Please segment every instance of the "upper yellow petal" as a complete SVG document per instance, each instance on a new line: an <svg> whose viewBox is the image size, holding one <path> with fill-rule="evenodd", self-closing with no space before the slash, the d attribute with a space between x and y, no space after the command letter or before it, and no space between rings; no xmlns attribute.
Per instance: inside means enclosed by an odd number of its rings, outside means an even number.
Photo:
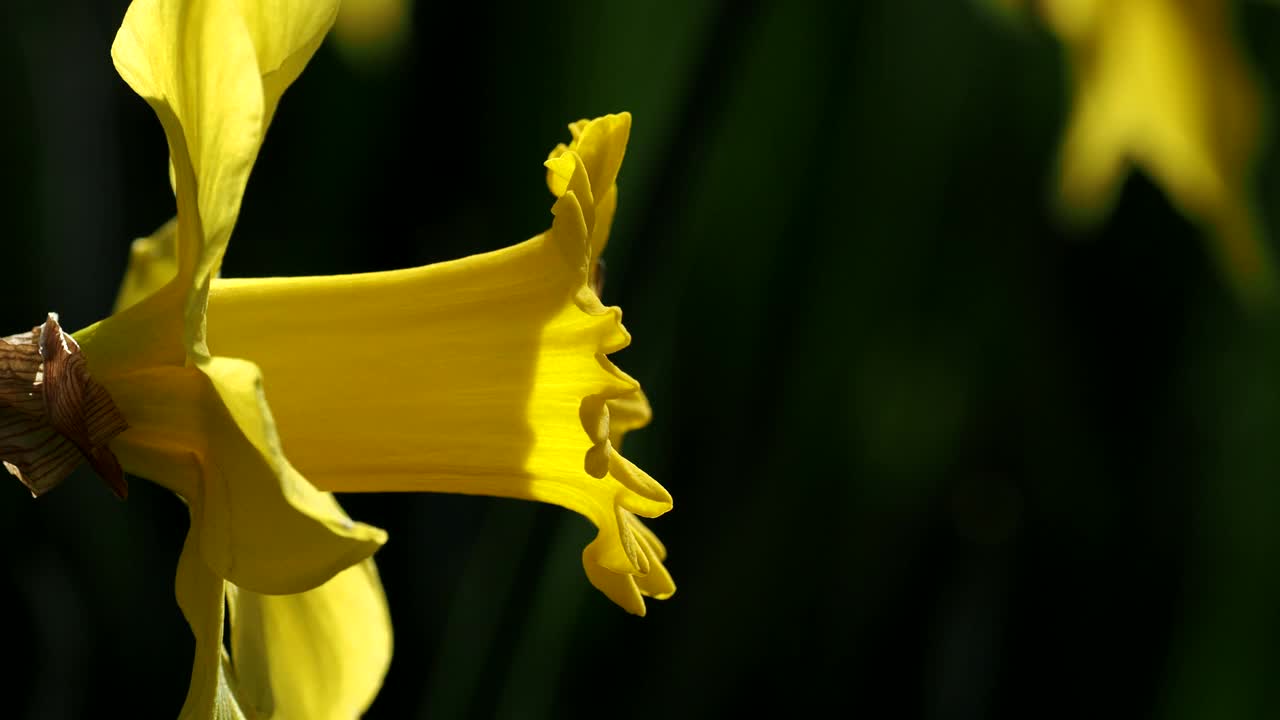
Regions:
<svg viewBox="0 0 1280 720"><path fill-rule="evenodd" d="M216 272L238 215L244 188L261 143L265 116L262 84L254 45L237 4L212 0L136 0L129 8L111 50L119 75L153 107L163 126L169 147L177 206L177 282L183 286L184 343L195 353L203 348L203 312L208 279Z"/></svg>
<svg viewBox="0 0 1280 720"><path fill-rule="evenodd" d="M111 51L120 75L155 109L168 138L178 218L137 244L115 315L78 333L92 373L123 404L134 431L117 440L128 469L174 489L190 502L198 520L201 554L212 570L244 587L264 592L298 592L312 587L367 556L385 539L380 530L352 524L328 496L316 490L283 458L255 365L238 360L210 357L205 342L205 312L210 278L216 274L237 216L244 187L280 94L296 78L337 15L335 1L267 0L136 0L129 8Z"/></svg>
<svg viewBox="0 0 1280 720"><path fill-rule="evenodd" d="M273 116L282 94L298 77L333 25L338 14L339 0L239 0L239 6L255 49L264 98L263 134Z"/></svg>
<svg viewBox="0 0 1280 720"><path fill-rule="evenodd" d="M194 355L205 355L203 317L208 280L217 273L237 219L246 182L282 93L295 80L336 18L337 1L271 0L135 0L128 10L111 50L120 76L153 107L164 129L170 150L171 176L177 203L175 282L183 287L180 311L184 320L184 344Z"/></svg>
<svg viewBox="0 0 1280 720"><path fill-rule="evenodd" d="M330 494L318 491L283 457L256 366L246 361L208 355L205 318L209 281L216 275L237 218L245 184L279 99L313 54L336 17L337 0L136 0L129 8L111 51L120 74L157 112L169 144L171 178L178 217L149 238L137 241L114 316L82 331L91 370L124 406L131 430L114 443L126 469L170 487L188 501L192 522L177 574L178 600L196 638L196 656L183 718L221 718L266 717L315 717L321 711L345 718L361 713L378 689L390 657L390 633L384 598L369 556L386 540L383 531L351 522ZM230 591L243 624L232 637L239 650L235 668L222 645L224 597ZM297 653L305 641L313 652ZM339 606L347 616L334 620ZM298 593L270 597L258 593Z"/></svg>

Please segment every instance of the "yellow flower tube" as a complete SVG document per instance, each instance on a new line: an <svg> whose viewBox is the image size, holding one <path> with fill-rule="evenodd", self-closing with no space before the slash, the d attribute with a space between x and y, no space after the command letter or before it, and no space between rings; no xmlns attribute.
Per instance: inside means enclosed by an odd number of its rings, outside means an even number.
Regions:
<svg viewBox="0 0 1280 720"><path fill-rule="evenodd" d="M616 201L616 178L630 129L630 115L620 114L574 125L575 144L555 150L548 162L550 187L557 196L551 230L507 249L416 269L333 277L214 280L209 299L209 344L218 353L251 359L262 369L286 453L318 488L339 492L424 491L505 496L558 504L588 517L600 531L583 556L590 581L629 612L644 614L643 596L668 597L675 589L661 562L666 551L634 515L654 517L672 508L670 494L617 452L613 439L647 421L649 412L638 385L605 357L630 343L617 308L604 307L591 287L591 272L607 238Z"/></svg>

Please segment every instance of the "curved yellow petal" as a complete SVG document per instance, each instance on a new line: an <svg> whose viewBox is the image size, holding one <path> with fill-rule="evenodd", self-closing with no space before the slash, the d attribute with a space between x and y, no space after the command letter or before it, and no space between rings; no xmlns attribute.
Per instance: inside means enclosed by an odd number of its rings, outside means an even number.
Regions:
<svg viewBox="0 0 1280 720"><path fill-rule="evenodd" d="M177 255L176 240L177 222L174 218L150 236L134 240L124 278L119 289L113 312L118 313L141 302L173 280L177 273Z"/></svg>
<svg viewBox="0 0 1280 720"><path fill-rule="evenodd" d="M193 514L192 526L179 561L176 585L177 599L194 635L195 645L191 683L180 716L181 720L240 720L247 717L265 720L348 718L361 716L378 692L390 662L391 630L385 597L372 558L343 571L319 587L303 593L288 595L261 595L226 582L201 562L196 529L200 519ZM223 644L223 623L230 623L232 650L229 655Z"/></svg>
<svg viewBox="0 0 1280 720"><path fill-rule="evenodd" d="M210 570L242 587L266 593L295 593L316 587L340 571L370 556L387 539L383 530L351 521L331 496L316 489L280 454L269 411L262 402L260 377L255 366L244 361L214 357L205 368L150 368L121 376L97 375L131 424L110 446L128 472L158 482L184 497L190 505L201 556Z"/></svg>
<svg viewBox="0 0 1280 720"><path fill-rule="evenodd" d="M209 300L209 342L217 353L250 359L261 366L286 452L319 488L335 491L428 491L507 496L559 504L591 519L600 533L584 554L593 583L632 588L658 564L628 516L656 517L672 507L671 497L663 487L620 455L611 441L611 408L620 408L624 428L638 426L645 411L637 403L639 386L605 357L630 343L617 308L604 307L588 286L593 224L585 218L598 210L578 200L592 197L587 161L566 149L548 167L565 181L550 231L505 250L415 269L352 276L214 281ZM580 137L625 144L629 122L612 117L581 127ZM623 150L597 150L592 162L612 179ZM605 590L631 612L644 611L628 592Z"/></svg>
<svg viewBox="0 0 1280 720"><path fill-rule="evenodd" d="M188 501L192 522L178 571L177 597L196 637L196 659L183 718L244 718L233 687L237 674L244 678L255 716L314 717L319 707L338 716L354 716L368 705L381 682L391 650L385 603L370 560L352 571L386 540L383 531L351 522L330 494L318 491L283 457L256 366L243 360L210 356L205 341L205 313L210 279L216 275L237 217L245 184L281 95L309 60L336 16L337 0L137 0L130 6L111 51L120 76L157 112L169 144L171 181L177 201L177 218L148 238L137 241L117 304L117 314L77 334L88 346L89 370L125 408L131 429L113 444L126 469L170 487ZM288 658L288 674L267 674L301 639L299 625L333 615L337 605L352 613L349 623L329 623L307 629L312 644L344 654L359 648L363 664L347 672L321 653ZM234 670L222 643L224 597L229 590L245 623L235 636L243 651ZM263 701L280 701L289 708L266 707ZM257 593L301 593L269 598Z"/></svg>
<svg viewBox="0 0 1280 720"><path fill-rule="evenodd" d="M239 0L239 6L255 49L264 97L263 133L273 116L281 95L298 77L335 22L339 7L339 0Z"/></svg>
<svg viewBox="0 0 1280 720"><path fill-rule="evenodd" d="M183 706L179 714L179 720L244 720L245 714L238 703L232 681L234 677L222 641L225 610L225 581L214 573L201 561L194 530L197 519L193 514L192 525L179 560L176 581L176 594L178 603L192 630L195 640L195 652L190 686Z"/></svg>
<svg viewBox="0 0 1280 720"><path fill-rule="evenodd" d="M392 647L391 624L384 593L372 558L339 573L321 587L295 595L264 595L228 586L228 600L232 616L231 645L240 698L258 719L343 720L360 716L374 700L390 663Z"/></svg>
<svg viewBox="0 0 1280 720"><path fill-rule="evenodd" d="M177 206L177 281L183 288L184 343L196 353L203 348L203 310L208 278L217 271L238 214L244 187L261 144L265 117L262 83L253 42L237 4L215 0L136 0L129 8L112 47L112 56L120 76L155 109L168 140Z"/></svg>
<svg viewBox="0 0 1280 720"><path fill-rule="evenodd" d="M170 150L170 171L177 203L175 282L183 287L184 344L196 356L205 356L203 315L208 280L216 274L237 219L246 182L282 93L303 69L336 17L337 0L306 1L302 0L134 0L112 45L112 56L120 76L153 107L164 129Z"/></svg>

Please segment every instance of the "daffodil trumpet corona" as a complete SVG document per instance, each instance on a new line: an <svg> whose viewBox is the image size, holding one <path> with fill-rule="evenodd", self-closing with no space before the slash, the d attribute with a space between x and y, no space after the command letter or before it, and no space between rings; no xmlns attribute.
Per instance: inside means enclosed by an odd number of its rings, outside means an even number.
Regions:
<svg viewBox="0 0 1280 720"><path fill-rule="evenodd" d="M388 539L382 530L349 519L333 492L445 492L518 498L556 504L586 516L599 530L581 556L589 581L630 613L645 613L645 597L666 598L674 592L661 541L641 522L671 509L671 495L618 451L624 434L647 423L652 413L639 385L607 358L631 342L618 309L600 303L601 262L618 198L616 181L632 122L626 113L571 124L572 142L555 147L544 165L552 197L550 229L503 250L419 268L333 277L229 279L219 273L252 166L284 90L295 80L334 22L337 0L134 0L111 48L120 76L154 109L167 139L176 215L149 237L136 240L112 316L68 336L53 317L31 331L0 340L0 460L37 495L86 459L123 498L124 472L159 483L183 498L191 524L177 568L176 597L195 637L195 659L182 718L337 718L361 715L375 696L391 659L391 623L372 554Z"/></svg>

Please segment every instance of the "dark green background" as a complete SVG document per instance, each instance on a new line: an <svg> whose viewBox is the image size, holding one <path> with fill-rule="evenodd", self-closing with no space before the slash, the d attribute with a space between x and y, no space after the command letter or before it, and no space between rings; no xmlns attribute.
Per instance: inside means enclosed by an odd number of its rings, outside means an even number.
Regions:
<svg viewBox="0 0 1280 720"><path fill-rule="evenodd" d="M229 276L339 273L411 266L513 244L550 224L541 162L572 119L627 109L635 116L608 262L607 302L622 305L635 343L616 359L647 388L655 423L628 438L627 454L672 490L676 510L652 524L668 545L679 592L638 620L590 588L579 565L590 524L561 510L498 500L429 495L343 497L353 517L387 527L393 539L378 555L397 631L393 668L369 717L709 717L748 714L778 702L792 716L973 718L1084 717L1263 718L1280 714L1280 314L1270 305L1244 310L1219 275L1201 236L1145 177L1133 176L1108 222L1094 233L1063 233L1048 210L1055 149L1069 99L1058 45L1043 29L1003 21L965 0L848 2L417 3L405 54L383 65L357 62L326 44L283 102L251 180L223 272ZM16 1L0 8L3 324L8 333L28 329L53 309L74 329L109 313L130 240L159 226L173 211L160 124L116 75L107 53L125 3ZM3 682L4 717L77 718L102 710L173 718L185 695L193 643L173 597L173 575L187 520L179 500L141 479L124 505L85 471L37 502L15 481L0 485L4 645L12 665ZM1246 48L1274 97L1280 89L1280 8L1243 3ZM1280 161L1272 144L1261 164L1261 205L1270 218L1280 209Z"/></svg>

